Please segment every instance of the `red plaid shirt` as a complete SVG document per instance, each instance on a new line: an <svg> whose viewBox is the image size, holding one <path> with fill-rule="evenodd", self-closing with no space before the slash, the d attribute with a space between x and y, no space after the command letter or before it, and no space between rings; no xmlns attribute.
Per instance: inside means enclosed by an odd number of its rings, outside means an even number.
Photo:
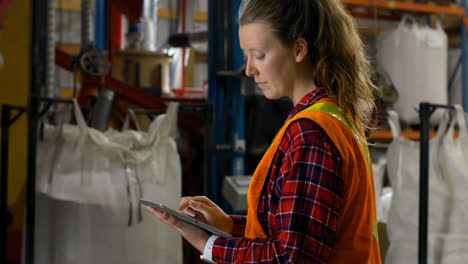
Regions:
<svg viewBox="0 0 468 264"><path fill-rule="evenodd" d="M234 221L233 238L216 238L212 252L213 260L219 263L296 263L300 259L300 263L326 263L334 245L344 190L344 179L338 174L340 163L340 157L337 150L330 139L318 125L309 119L300 119L290 124L280 144L272 165L270 174L267 178L268 184L264 187L258 207L258 218L268 238L264 239L249 239L244 236L246 216L231 216ZM290 114L287 120L314 103L327 95L323 88L319 88L304 96Z"/></svg>

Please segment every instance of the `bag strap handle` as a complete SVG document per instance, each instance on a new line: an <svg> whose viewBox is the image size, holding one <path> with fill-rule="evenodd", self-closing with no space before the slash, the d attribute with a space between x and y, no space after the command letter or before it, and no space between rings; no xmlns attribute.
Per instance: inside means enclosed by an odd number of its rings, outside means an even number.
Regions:
<svg viewBox="0 0 468 264"><path fill-rule="evenodd" d="M459 136L460 138L465 137L468 135L465 117L464 115L465 115L463 108L460 104L455 104L457 105L454 105L456 111L456 115L453 119L448 130L447 135L449 138L453 138L454 134L455 123L456 124L458 124L459 128Z"/></svg>
<svg viewBox="0 0 468 264"><path fill-rule="evenodd" d="M74 112L77 123L82 133L87 133L88 129L88 127L82 113L76 98L73 98L72 100L73 102Z"/></svg>
<svg viewBox="0 0 468 264"><path fill-rule="evenodd" d="M122 131L123 131L129 130L130 122L130 118L134 123L137 131L141 131L141 127L137 118L134 110L129 108L125 117L124 123L122 127Z"/></svg>
<svg viewBox="0 0 468 264"><path fill-rule="evenodd" d="M56 130L55 131L55 138L54 140L52 156L49 162L50 162L48 177L48 191L50 191L50 184L52 184L54 176L55 167L57 163L64 141L63 134L63 127L66 120L65 116L60 117L62 118L58 118L58 126ZM65 108L66 106L67 111L70 110L66 104Z"/></svg>
<svg viewBox="0 0 468 264"><path fill-rule="evenodd" d="M400 23L398 25L398 29L402 29L407 24L413 25L413 26L417 25L417 22L415 17L411 15L405 14L400 21Z"/></svg>
<svg viewBox="0 0 468 264"><path fill-rule="evenodd" d="M442 138L447 130L447 128L449 124L450 117L449 116L449 111L444 111L444 113L443 113L440 121L439 124L437 131L436 138Z"/></svg>
<svg viewBox="0 0 468 264"><path fill-rule="evenodd" d="M397 112L393 110L389 110L388 112L388 116L387 120L391 130L393 139L399 138L401 133L401 128L399 122L399 118Z"/></svg>
<svg viewBox="0 0 468 264"><path fill-rule="evenodd" d="M87 186L91 185L92 179L92 174L87 167L85 163L86 159L89 159L83 148L85 148L85 141L90 132L88 125L87 125L76 98L71 99L73 102L74 112L77 123L80 130L80 136L78 140L78 144L76 150L81 153L80 161L81 163L81 173L80 184L83 186Z"/></svg>
<svg viewBox="0 0 468 264"><path fill-rule="evenodd" d="M440 18L436 18L435 23L435 29L440 32L444 32L445 34L444 28L442 24L442 22Z"/></svg>

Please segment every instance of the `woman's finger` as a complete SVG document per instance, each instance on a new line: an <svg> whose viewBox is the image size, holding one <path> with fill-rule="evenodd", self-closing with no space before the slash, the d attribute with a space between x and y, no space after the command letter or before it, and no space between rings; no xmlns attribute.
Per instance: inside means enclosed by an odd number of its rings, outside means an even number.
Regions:
<svg viewBox="0 0 468 264"><path fill-rule="evenodd" d="M197 217L197 210L194 210L191 205L192 202L202 203L212 207L214 203L209 200L206 196L197 196L195 197L183 197L180 202L177 210L192 217ZM203 208L199 210L201 210L205 209L205 211L201 212L206 218L208 214L207 208L208 210L208 206ZM198 220L202 220L204 219L200 219Z"/></svg>
<svg viewBox="0 0 468 264"><path fill-rule="evenodd" d="M192 197L189 196L181 198L180 203L179 201L179 205L177 209L177 210L182 211L186 208L189 207L189 202L194 198Z"/></svg>
<svg viewBox="0 0 468 264"><path fill-rule="evenodd" d="M196 213L192 208L188 207L184 209L183 208L182 212L189 216L194 217L196 216Z"/></svg>
<svg viewBox="0 0 468 264"><path fill-rule="evenodd" d="M202 214L207 218L210 217L211 213L211 210L209 209L213 209L208 205L206 205L206 204L202 202L198 202L194 200L191 200L189 204L190 208Z"/></svg>

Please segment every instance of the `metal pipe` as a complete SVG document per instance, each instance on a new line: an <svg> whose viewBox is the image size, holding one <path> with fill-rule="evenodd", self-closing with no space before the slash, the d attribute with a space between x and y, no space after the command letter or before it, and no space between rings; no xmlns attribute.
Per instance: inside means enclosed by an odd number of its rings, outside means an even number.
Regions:
<svg viewBox="0 0 468 264"><path fill-rule="evenodd" d="M32 42L31 67L32 76L31 91L31 97L41 95L41 86L45 85L44 76L44 64L45 64L43 40L44 28L46 11L41 1L33 1L32 36ZM33 162L34 167L33 168L29 162L35 155L35 142L33 142L36 131L32 132L30 131L34 128L33 123L29 118L28 145L28 163L27 186L27 196L25 220L25 238L23 251L24 253L24 264L34 264L34 247L35 193L35 159ZM32 178L33 183L30 183L30 178ZM37 103L35 109L37 114ZM30 108L28 112L33 112ZM30 152L34 150L34 154Z"/></svg>
<svg viewBox="0 0 468 264"><path fill-rule="evenodd" d="M465 112L468 112L468 64L467 43L468 45L467 38L466 25L464 22L464 15L461 19L461 32L462 46L461 50L462 54L462 96L463 100L462 100L464 107ZM462 0L461 3L462 7L466 9L466 0Z"/></svg>
<svg viewBox="0 0 468 264"><path fill-rule="evenodd" d="M92 38L91 32L92 28L92 25L91 0L82 0L81 19L81 47L83 48L88 44L91 42Z"/></svg>
<svg viewBox="0 0 468 264"><path fill-rule="evenodd" d="M226 93L230 92L226 90L226 84L225 79L221 80L217 75L217 85L212 89L216 89L217 96L215 101L216 113L214 126L217 132L216 145L221 144L227 144L226 139L225 113L226 109ZM217 49L217 61L214 66L218 69L226 69L224 53L225 55L225 25L224 16L218 16L216 18L216 31L217 37L216 41ZM221 156L218 160L218 169L213 176L213 183L212 187L213 191L213 200L216 204L219 200L221 178L226 170L222 168L225 163L225 157ZM223 1L218 1L217 10L217 14L224 14L226 3Z"/></svg>
<svg viewBox="0 0 468 264"><path fill-rule="evenodd" d="M109 57L112 53L113 48L114 50L113 43L109 45L111 39L113 39L113 36L109 36L109 26L111 27L111 33L114 26L121 31L121 25L109 25L108 17L112 18L112 13L107 5L107 2L103 0L97 0L95 8L95 41L98 48L109 51ZM111 114L114 95L114 91L99 86L99 92L93 111L92 127L103 132L107 130ZM89 12L91 15L91 6L86 6L87 11L83 13ZM91 16L83 15L83 18L87 18ZM92 29L91 24L89 24L89 29ZM91 23L90 20L85 23ZM86 4L84 0L82 4ZM87 34L85 31L83 34Z"/></svg>
<svg viewBox="0 0 468 264"><path fill-rule="evenodd" d="M186 90L185 91L186 81L186 67L185 62L186 52L186 48L182 48L181 58L182 62L181 64L182 70L182 78L180 91L182 96L185 94ZM186 0L180 0L182 1L181 14L181 23L182 23L181 28L182 30L180 31L185 32L186 30L186 11L187 7Z"/></svg>
<svg viewBox="0 0 468 264"><path fill-rule="evenodd" d="M109 41L109 30L113 27L109 23L109 17L110 13L109 6L107 1L101 0L95 0L94 20L95 21L89 20L94 23L94 27L90 26L90 30L94 28L94 38L90 39L90 41L94 42L99 49L104 50L109 50L113 47L108 47Z"/></svg>
<svg viewBox="0 0 468 264"><path fill-rule="evenodd" d="M219 80L216 73L217 73L219 48L218 41L218 4L221 1L213 0L209 0L208 23L209 35L208 44L209 48L208 59L208 99L214 104L213 111L214 116L211 135L212 137L211 145L209 146L210 150L210 155L212 159L211 175L208 179L204 179L204 184L203 188L206 192L205 194L210 197L216 202L214 183L217 177L219 165L218 155L217 154L214 145L218 144L219 134L217 122L219 113L218 109L219 105L217 100L218 96L218 84Z"/></svg>
<svg viewBox="0 0 468 264"><path fill-rule="evenodd" d="M232 175L245 175L245 153L246 149L245 142L245 108L244 99L242 91L242 81L241 83L242 73L241 73L231 82L234 87L234 93L232 106L233 118L233 125L235 129L235 133L233 137L235 147L232 164ZM243 58L243 51L241 50L238 36L239 24L235 22L235 18L237 15L241 4L241 0L234 0L233 3L234 6L231 21L233 25L231 36L233 61L230 67L234 69L241 68L244 63Z"/></svg>
<svg viewBox="0 0 468 264"><path fill-rule="evenodd" d="M152 13L154 28L154 33L155 39L154 37L154 42L157 43L158 39L157 40L158 32L158 18L157 14L159 7L159 0L154 0ZM172 13L171 9L169 13Z"/></svg>
<svg viewBox="0 0 468 264"><path fill-rule="evenodd" d="M109 122L111 115L114 98L114 92L108 89L101 88L99 92L98 99L97 99L94 111L92 127L100 131L107 131Z"/></svg>
<svg viewBox="0 0 468 264"><path fill-rule="evenodd" d="M26 264L34 264L34 248L35 226L35 197L36 175L36 151L38 119L38 113L39 105L38 98L34 96L29 96L28 115L28 156L26 196L26 212L25 216L26 220L25 226L26 238L25 245L26 249L25 260Z"/></svg>
<svg viewBox="0 0 468 264"><path fill-rule="evenodd" d="M33 8L32 31L32 43L31 66L32 81L31 86L31 95L40 95L42 87L45 85L45 49L44 32L45 28L46 12L45 5L38 1L33 1Z"/></svg>
<svg viewBox="0 0 468 264"><path fill-rule="evenodd" d="M46 37L46 78L45 93L44 93L46 97L54 98L58 96L59 91L55 86L55 54L56 34L55 30L56 26L56 13L54 4L55 0L47 0L47 14Z"/></svg>

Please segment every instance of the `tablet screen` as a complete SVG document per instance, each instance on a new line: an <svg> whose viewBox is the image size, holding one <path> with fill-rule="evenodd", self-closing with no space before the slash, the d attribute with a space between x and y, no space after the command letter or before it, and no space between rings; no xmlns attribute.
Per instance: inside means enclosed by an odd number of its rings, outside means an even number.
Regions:
<svg viewBox="0 0 468 264"><path fill-rule="evenodd" d="M161 211L166 212L184 221L194 225L212 234L227 238L232 237L231 235L214 227L199 221L194 218L191 217L176 211L161 204L156 202L150 201L144 199L140 199L141 203L155 208Z"/></svg>

